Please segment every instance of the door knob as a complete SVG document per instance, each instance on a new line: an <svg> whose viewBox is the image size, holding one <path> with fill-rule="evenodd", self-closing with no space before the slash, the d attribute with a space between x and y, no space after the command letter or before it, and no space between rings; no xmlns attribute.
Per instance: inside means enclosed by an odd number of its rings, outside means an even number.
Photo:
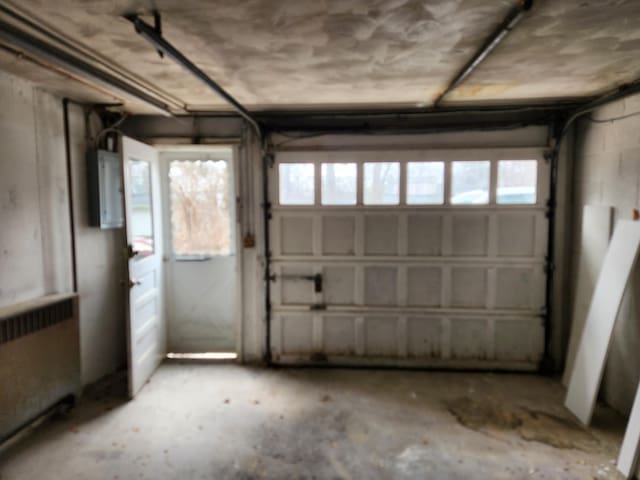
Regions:
<svg viewBox="0 0 640 480"><path fill-rule="evenodd" d="M130 289L137 285L141 285L142 283L141 281L133 279L130 279L129 282L129 287Z"/></svg>

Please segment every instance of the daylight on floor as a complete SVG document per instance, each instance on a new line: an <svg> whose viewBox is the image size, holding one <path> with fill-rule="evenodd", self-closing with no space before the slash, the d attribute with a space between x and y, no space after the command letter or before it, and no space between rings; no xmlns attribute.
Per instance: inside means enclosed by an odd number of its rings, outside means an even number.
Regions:
<svg viewBox="0 0 640 480"><path fill-rule="evenodd" d="M298 0L196 1L0 0L0 480L284 480L640 479L640 265L640 3L636 0Z"/></svg>

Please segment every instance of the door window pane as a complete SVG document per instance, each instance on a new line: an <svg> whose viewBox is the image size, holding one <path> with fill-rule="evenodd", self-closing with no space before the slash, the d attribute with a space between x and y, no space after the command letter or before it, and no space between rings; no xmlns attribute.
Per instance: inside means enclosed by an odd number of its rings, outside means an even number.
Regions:
<svg viewBox="0 0 640 480"><path fill-rule="evenodd" d="M137 254L134 259L140 259L152 254L154 250L153 220L151 182L151 174L149 162L138 160L130 160L129 165L130 189L131 225L127 225L131 232L132 248Z"/></svg>
<svg viewBox="0 0 640 480"><path fill-rule="evenodd" d="M323 205L356 205L357 179L357 167L355 163L326 163L321 165L321 174L322 186L321 193Z"/></svg>
<svg viewBox="0 0 640 480"><path fill-rule="evenodd" d="M364 203L370 205L397 205L399 202L399 172L400 170L398 162L373 162L371 163L364 163Z"/></svg>
<svg viewBox="0 0 640 480"><path fill-rule="evenodd" d="M172 243L174 255L180 256L229 255L231 251L231 221L229 207L229 180L228 163L224 161L170 161L169 181L171 208Z"/></svg>
<svg viewBox="0 0 640 480"><path fill-rule="evenodd" d="M279 165L279 203L285 205L313 205L315 202L314 165L310 163L284 163Z"/></svg>
<svg viewBox="0 0 640 480"><path fill-rule="evenodd" d="M451 204L489 204L490 173L490 161L456 161L452 163L452 173Z"/></svg>
<svg viewBox="0 0 640 480"><path fill-rule="evenodd" d="M496 199L498 204L536 204L537 169L537 161L533 160L506 160L498 162L498 183Z"/></svg>
<svg viewBox="0 0 640 480"><path fill-rule="evenodd" d="M422 205L438 205L443 203L444 199L444 162L409 162L407 165L407 204Z"/></svg>

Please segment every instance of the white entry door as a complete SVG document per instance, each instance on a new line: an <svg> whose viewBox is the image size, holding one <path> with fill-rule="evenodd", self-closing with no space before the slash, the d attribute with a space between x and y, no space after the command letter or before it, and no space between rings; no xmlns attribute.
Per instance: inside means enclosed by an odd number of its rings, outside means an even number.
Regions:
<svg viewBox="0 0 640 480"><path fill-rule="evenodd" d="M285 151L278 153L270 176L272 260L272 295L271 354L276 363L303 364L385 365L528 370L537 369L544 352L545 263L548 222L546 216L549 170L541 149L399 150L367 151Z"/></svg>
<svg viewBox="0 0 640 480"><path fill-rule="evenodd" d="M162 247L162 223L158 156L155 148L123 136L121 150L123 159L127 248L129 256L128 265L129 285L127 330L128 354L129 394L133 398L154 372L166 354L166 338L163 300Z"/></svg>

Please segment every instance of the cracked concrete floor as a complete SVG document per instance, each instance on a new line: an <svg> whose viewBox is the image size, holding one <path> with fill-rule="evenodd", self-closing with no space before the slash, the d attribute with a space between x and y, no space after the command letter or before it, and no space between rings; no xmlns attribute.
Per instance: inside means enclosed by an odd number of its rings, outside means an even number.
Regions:
<svg viewBox="0 0 640 480"><path fill-rule="evenodd" d="M564 390L556 380L532 375L375 370L319 369L263 369L228 365L164 363L135 400L127 402L113 385L94 390L68 416L47 422L0 457L1 480L34 479L61 480L92 479L448 479L590 479L621 478L614 466L625 421L611 410L599 406L592 430L582 429L562 406Z"/></svg>

